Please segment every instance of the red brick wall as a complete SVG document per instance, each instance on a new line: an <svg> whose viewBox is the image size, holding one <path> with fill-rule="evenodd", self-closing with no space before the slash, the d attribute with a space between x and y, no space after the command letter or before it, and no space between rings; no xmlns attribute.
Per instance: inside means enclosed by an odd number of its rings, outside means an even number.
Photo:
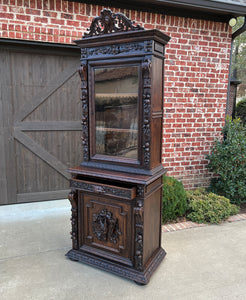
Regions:
<svg viewBox="0 0 246 300"><path fill-rule="evenodd" d="M207 186L209 178L209 174L206 169L206 163L205 154L208 153L214 139L219 133L224 123L226 105L231 39L231 31L226 24L209 21L198 20L144 12L120 10L133 20L142 25L147 29L158 28L172 37L166 49L164 122L163 145L163 164L168 170L168 175L173 176L182 180L186 188L193 188L197 186ZM103 7L57 0L40 1L36 0L0 0L0 37L7 38L62 43L71 43L75 39L81 38L85 29L89 26L93 17L100 14ZM114 11L118 9L110 8Z"/></svg>
<svg viewBox="0 0 246 300"><path fill-rule="evenodd" d="M207 186L210 176L206 169L207 162L205 156L209 151L215 137L219 135L225 119L228 79L229 62L230 58L231 39L230 30L226 24L209 21L196 20L180 18L171 19L171 24L167 26L167 32L172 38L167 48L167 54L165 80L165 100L163 146L163 163L169 170L169 175L180 178L183 182L186 188L193 188L199 186Z"/></svg>

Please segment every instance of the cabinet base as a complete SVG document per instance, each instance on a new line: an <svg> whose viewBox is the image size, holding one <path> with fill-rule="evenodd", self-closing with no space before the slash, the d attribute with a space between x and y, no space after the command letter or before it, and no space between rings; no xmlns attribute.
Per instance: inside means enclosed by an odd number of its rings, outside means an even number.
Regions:
<svg viewBox="0 0 246 300"><path fill-rule="evenodd" d="M128 279L135 281L136 283L146 285L149 281L151 276L163 259L165 257L166 253L164 249L161 248L156 251L143 271L139 271L133 268L125 266L121 264L87 253L86 252L72 249L65 255L69 258L74 261L79 261L103 270Z"/></svg>

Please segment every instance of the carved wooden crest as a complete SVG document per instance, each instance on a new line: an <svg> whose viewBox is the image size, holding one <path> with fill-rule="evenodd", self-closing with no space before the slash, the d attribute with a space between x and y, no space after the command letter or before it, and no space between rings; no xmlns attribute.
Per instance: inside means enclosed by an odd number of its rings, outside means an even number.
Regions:
<svg viewBox="0 0 246 300"><path fill-rule="evenodd" d="M144 30L144 28L139 25L134 25L134 21L132 21L125 16L124 14L120 13L113 13L111 10L107 9L103 9L101 12L100 16L94 18L91 24L90 28L87 29L88 33L84 33L84 34L83 38L101 35L115 32L128 31Z"/></svg>
<svg viewBox="0 0 246 300"><path fill-rule="evenodd" d="M97 238L98 239L102 241L110 241L114 243L118 243L118 239L121 234L120 230L119 229L118 219L117 218L113 218L113 214L109 211L106 209L102 209L98 214L94 214L93 216L92 229L93 233Z"/></svg>

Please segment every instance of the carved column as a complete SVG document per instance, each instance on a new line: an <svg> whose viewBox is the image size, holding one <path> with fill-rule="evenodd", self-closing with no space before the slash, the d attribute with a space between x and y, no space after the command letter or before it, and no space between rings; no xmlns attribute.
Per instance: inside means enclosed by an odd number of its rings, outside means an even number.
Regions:
<svg viewBox="0 0 246 300"><path fill-rule="evenodd" d="M82 59L81 64L81 65L79 69L79 73L81 80L81 90L82 94L81 98L82 104L82 134L83 156L85 161L89 161L89 130L88 132L89 124L89 120L88 115L89 111L88 104L88 100L87 81L87 61Z"/></svg>
<svg viewBox="0 0 246 300"><path fill-rule="evenodd" d="M134 208L135 220L135 268L140 271L144 270L143 269L143 234L144 214L143 199L139 199L138 201L137 199L136 207ZM138 186L137 195L140 198L144 198L144 186Z"/></svg>
<svg viewBox="0 0 246 300"><path fill-rule="evenodd" d="M74 190L73 190L69 193L68 198L69 202L70 201L72 209L71 207L71 209L72 215L70 221L71 219L71 223L72 231L70 232L72 241L73 249L78 249L78 195L76 191Z"/></svg>
<svg viewBox="0 0 246 300"><path fill-rule="evenodd" d="M143 162L146 167L150 167L150 135L151 105L151 56L146 56L142 65L143 77L143 140L144 158L144 162Z"/></svg>

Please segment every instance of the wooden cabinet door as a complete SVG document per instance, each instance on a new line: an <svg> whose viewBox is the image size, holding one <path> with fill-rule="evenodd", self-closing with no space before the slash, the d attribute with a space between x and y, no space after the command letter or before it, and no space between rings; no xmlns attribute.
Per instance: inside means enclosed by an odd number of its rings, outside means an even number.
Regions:
<svg viewBox="0 0 246 300"><path fill-rule="evenodd" d="M97 195L93 195L84 193L80 198L83 202L83 209L81 210L80 231L80 249L89 251L97 255L106 257L113 260L119 261L128 265L132 265L132 244L131 237L132 209L131 204L124 202L120 202L109 197Z"/></svg>

